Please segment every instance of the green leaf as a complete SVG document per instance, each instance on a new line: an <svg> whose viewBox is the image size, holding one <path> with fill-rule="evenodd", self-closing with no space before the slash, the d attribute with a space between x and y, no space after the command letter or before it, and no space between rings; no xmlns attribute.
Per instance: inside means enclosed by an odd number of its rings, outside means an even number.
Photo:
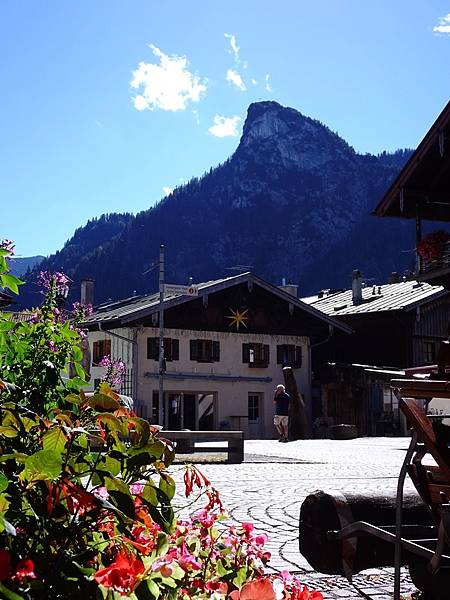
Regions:
<svg viewBox="0 0 450 600"><path fill-rule="evenodd" d="M222 578L223 577L227 575L231 572L231 570L227 570L224 566L222 561L220 559L215 566L215 571L218 576Z"/></svg>
<svg viewBox="0 0 450 600"><path fill-rule="evenodd" d="M1 515L0 516L0 525L1 531L6 531L7 534L14 536L18 535L17 534L16 528L7 520Z"/></svg>
<svg viewBox="0 0 450 600"><path fill-rule="evenodd" d="M66 438L63 431L58 427L54 427L49 430L43 437L43 446L44 450L53 450L60 454L64 451L66 444Z"/></svg>
<svg viewBox="0 0 450 600"><path fill-rule="evenodd" d="M130 424L134 422L135 430L131 436L131 441L134 445L145 446L150 438L151 432L149 423L145 420L137 417L133 417L129 419Z"/></svg>
<svg viewBox="0 0 450 600"><path fill-rule="evenodd" d="M2 283L2 287L8 288L14 293L17 295L19 294L18 286L23 285L24 282L15 276L10 274L0 274L0 278Z"/></svg>
<svg viewBox="0 0 450 600"><path fill-rule="evenodd" d="M160 532L159 534L158 532L156 547L156 552L157 556L161 556L165 555L169 547L169 545L168 536L164 533Z"/></svg>
<svg viewBox="0 0 450 600"><path fill-rule="evenodd" d="M51 480L55 479L60 475L62 466L62 455L54 450L40 450L27 458L25 462L25 474L29 479L36 480Z"/></svg>
<svg viewBox="0 0 450 600"><path fill-rule="evenodd" d="M78 377L74 377L67 381L66 386L67 390L72 390L76 392L78 392L79 388L80 388L87 385L87 383L85 380Z"/></svg>
<svg viewBox="0 0 450 600"><path fill-rule="evenodd" d="M117 417L110 413L103 413L97 416L97 420L103 424L108 426L111 431L117 431L123 433L127 433L124 429L124 425L122 423Z"/></svg>
<svg viewBox="0 0 450 600"><path fill-rule="evenodd" d="M79 395L72 393L68 395L65 398L66 401L72 404L79 405L83 402L82 401Z"/></svg>
<svg viewBox="0 0 450 600"><path fill-rule="evenodd" d="M111 501L117 508L129 518L133 520L136 518L134 502L133 501L129 494L126 494L121 491L115 490L108 490Z"/></svg>
<svg viewBox="0 0 450 600"><path fill-rule="evenodd" d="M161 491L165 493L169 500L173 498L175 491L176 486L173 478L166 474L161 474L160 477L159 487Z"/></svg>
<svg viewBox="0 0 450 600"><path fill-rule="evenodd" d="M1 332L5 332L9 331L15 327L16 325L16 323L9 320L4 320L0 321L0 330Z"/></svg>
<svg viewBox="0 0 450 600"><path fill-rule="evenodd" d="M155 507L159 504L158 498L156 492L156 485L151 478L145 485L142 493L142 497L153 506Z"/></svg>
<svg viewBox="0 0 450 600"><path fill-rule="evenodd" d="M131 497L129 489L126 483L124 483L121 479L109 477L107 477L105 481L105 485L108 492L114 491L115 490L120 492Z"/></svg>
<svg viewBox="0 0 450 600"><path fill-rule="evenodd" d="M0 494L0 513L5 513L8 508L10 504L10 503L6 495L4 494Z"/></svg>
<svg viewBox="0 0 450 600"><path fill-rule="evenodd" d="M78 345L74 345L76 346L73 346L72 351L74 360L80 362L83 358L83 353L81 349Z"/></svg>
<svg viewBox="0 0 450 600"><path fill-rule="evenodd" d="M247 578L247 571L246 567L241 567L238 571L236 576L234 577L233 582L234 585L239 588L240 587L246 582Z"/></svg>
<svg viewBox="0 0 450 600"><path fill-rule="evenodd" d="M2 435L9 438L13 438L17 436L19 432L13 427L5 426L0 426L0 435Z"/></svg>
<svg viewBox="0 0 450 600"><path fill-rule="evenodd" d="M100 412L103 411L108 411L106 412L117 410L120 408L120 404L114 399L104 394L94 394L88 401L88 406Z"/></svg>
<svg viewBox="0 0 450 600"><path fill-rule="evenodd" d="M86 376L86 374L83 368L78 362L74 362L73 364L77 375L81 380L85 380Z"/></svg>
<svg viewBox="0 0 450 600"><path fill-rule="evenodd" d="M182 580L185 576L186 574L182 567L175 562L171 563L172 570L171 577L175 580Z"/></svg>
<svg viewBox="0 0 450 600"><path fill-rule="evenodd" d="M106 456L105 461L105 468L113 477L117 476L120 472L121 468L121 463L118 461L108 456Z"/></svg>
<svg viewBox="0 0 450 600"><path fill-rule="evenodd" d="M8 600L24 600L24 597L12 591L8 588L2 583L0 581L0 592L2 592L4 598Z"/></svg>
<svg viewBox="0 0 450 600"><path fill-rule="evenodd" d="M135 593L138 600L157 600L160 594L159 587L156 582L151 579L146 579L136 588Z"/></svg>
<svg viewBox="0 0 450 600"><path fill-rule="evenodd" d="M2 492L6 490L9 484L9 481L7 477L4 473L0 472L0 492Z"/></svg>

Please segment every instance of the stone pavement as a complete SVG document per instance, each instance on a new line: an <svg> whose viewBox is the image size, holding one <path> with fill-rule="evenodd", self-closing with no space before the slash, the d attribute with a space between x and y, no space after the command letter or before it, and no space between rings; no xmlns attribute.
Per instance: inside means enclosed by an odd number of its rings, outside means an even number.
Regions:
<svg viewBox="0 0 450 600"><path fill-rule="evenodd" d="M300 506L306 496L317 489L347 491L395 492L397 478L408 442L408 438L361 438L353 440L338 441L330 440L301 440L282 445L275 440L249 440L245 442L246 461L239 465L215 464L202 465L201 469L219 490L223 501L234 521L252 521L258 531L268 533L267 549L272 553L271 566L274 571L288 570L296 575L310 587L315 587L323 593L326 600L371 598L375 600L385 600L392 598L393 582L393 569L370 570L356 576L352 586L345 578L320 574L314 571L298 551L298 523ZM402 575L402 592L405 598L410 598L415 589L405 571Z"/></svg>

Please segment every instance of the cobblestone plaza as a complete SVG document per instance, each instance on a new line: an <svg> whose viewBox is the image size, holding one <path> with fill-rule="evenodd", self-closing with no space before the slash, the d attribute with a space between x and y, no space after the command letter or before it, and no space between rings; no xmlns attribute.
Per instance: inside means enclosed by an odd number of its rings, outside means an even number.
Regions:
<svg viewBox="0 0 450 600"><path fill-rule="evenodd" d="M408 444L408 438L360 438L353 440L340 441L328 440L302 440L283 445L274 440L250 440L245 442L245 462L237 465L219 464L203 464L201 468L219 490L224 503L235 522L252 521L258 531L267 533L269 537L267 548L272 554L271 566L274 571L288 570L296 575L310 587L315 587L323 593L325 600L367 598L386 600L392 597L393 583L393 569L370 570L355 576L352 585L343 577L320 574L314 571L298 551L298 524L300 507L307 494L319 489L326 490L390 493L395 494L398 473ZM415 589L405 571L402 576L402 591L405 598L410 598ZM408 480L406 486L413 486Z"/></svg>

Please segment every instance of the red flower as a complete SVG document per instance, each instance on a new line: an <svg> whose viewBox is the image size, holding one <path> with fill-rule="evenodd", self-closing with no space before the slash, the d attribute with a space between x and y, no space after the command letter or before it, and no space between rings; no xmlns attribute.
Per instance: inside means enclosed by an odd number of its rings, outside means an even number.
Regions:
<svg viewBox="0 0 450 600"><path fill-rule="evenodd" d="M429 261L437 260L441 258L443 254L447 244L450 240L450 233L441 230L430 233L420 241L417 247L417 252L424 260Z"/></svg>
<svg viewBox="0 0 450 600"><path fill-rule="evenodd" d="M36 579L36 576L34 572L35 565L31 559L23 559L17 564L13 578L18 580L22 582L27 579Z"/></svg>
<svg viewBox="0 0 450 600"><path fill-rule="evenodd" d="M7 550L3 549L0 549L0 581L5 581L11 577L12 567L11 553Z"/></svg>
<svg viewBox="0 0 450 600"><path fill-rule="evenodd" d="M267 578L262 579L256 579L243 585L239 591L235 590L230 595L231 600L276 600L276 596L271 581Z"/></svg>
<svg viewBox="0 0 450 600"><path fill-rule="evenodd" d="M121 551L114 562L109 566L100 570L94 575L94 579L100 584L107 588L112 588L123 595L131 593L137 584L139 577L145 570L142 561L133 555L130 555L124 551Z"/></svg>

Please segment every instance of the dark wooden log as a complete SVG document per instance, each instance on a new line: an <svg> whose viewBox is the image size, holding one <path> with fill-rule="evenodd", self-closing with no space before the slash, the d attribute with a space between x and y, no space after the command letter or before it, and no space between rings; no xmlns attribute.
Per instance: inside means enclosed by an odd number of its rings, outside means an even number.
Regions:
<svg viewBox="0 0 450 600"><path fill-rule="evenodd" d="M308 421L306 407L302 395L299 391L293 370L291 367L283 367L283 374L287 393L290 395L291 399L289 411L289 437L291 440L304 439L308 438Z"/></svg>
<svg viewBox="0 0 450 600"><path fill-rule="evenodd" d="M395 526L395 510L396 502L395 493L388 495L373 495L365 494L316 491L308 496L301 506L299 526L299 547L301 553L315 570L329 574L347 575L349 568L354 574L366 569L394 565L394 545L373 536L357 537L350 540L330 541L327 536L328 531L336 531L355 521L363 521L380 526ZM428 526L433 524L429 511L415 492L405 492L404 500L403 521L404 525L415 525ZM409 564L414 559L408 553L402 552L403 564Z"/></svg>

